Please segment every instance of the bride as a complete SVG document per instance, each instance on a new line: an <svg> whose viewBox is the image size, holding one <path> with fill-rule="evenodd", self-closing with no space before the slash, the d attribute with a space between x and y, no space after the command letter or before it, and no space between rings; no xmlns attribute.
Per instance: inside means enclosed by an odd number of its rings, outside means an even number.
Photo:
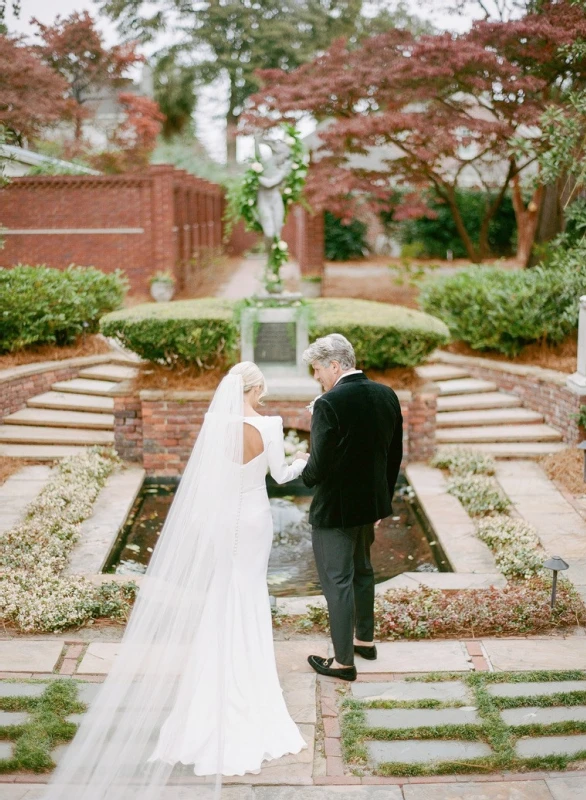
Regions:
<svg viewBox="0 0 586 800"><path fill-rule="evenodd" d="M188 765L191 776L190 798L220 798L222 777L260 771L262 762L300 751L306 744L286 708L276 669L266 577L272 538L272 519L265 481L267 469L278 483L290 481L301 473L308 457L300 452L290 466L285 461L282 418L257 414L257 409L266 393L266 382L259 368L250 361L233 366L215 393L143 581L114 665L52 778L42 800L158 800L165 797L165 785L178 781Z"/></svg>

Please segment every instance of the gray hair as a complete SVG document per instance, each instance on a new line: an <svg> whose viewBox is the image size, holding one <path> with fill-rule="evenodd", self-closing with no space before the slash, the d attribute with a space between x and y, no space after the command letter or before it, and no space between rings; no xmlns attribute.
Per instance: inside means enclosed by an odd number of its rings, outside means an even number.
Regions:
<svg viewBox="0 0 586 800"><path fill-rule="evenodd" d="M343 370L349 370L355 368L356 364L356 359L354 350L352 345L343 335L336 333L332 333L313 342L303 353L303 361L307 364L312 364L316 362L327 368L334 361L338 361Z"/></svg>

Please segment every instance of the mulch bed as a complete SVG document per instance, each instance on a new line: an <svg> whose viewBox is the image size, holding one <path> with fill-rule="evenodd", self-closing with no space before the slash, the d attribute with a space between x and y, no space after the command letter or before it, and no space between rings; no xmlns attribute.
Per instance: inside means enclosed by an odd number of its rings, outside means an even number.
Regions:
<svg viewBox="0 0 586 800"><path fill-rule="evenodd" d="M558 453L551 454L540 459L540 464L546 473L550 480L554 481L562 486L575 496L586 495L586 484L583 477L584 461L583 452L573 448L569 448Z"/></svg>
<svg viewBox="0 0 586 800"><path fill-rule="evenodd" d="M14 353L7 353L0 356L0 370L7 369L23 365L47 361L52 361L111 353L112 351L106 340L99 335L95 334L79 338L75 344L66 346L44 345L36 347L27 348Z"/></svg>
<svg viewBox="0 0 586 800"><path fill-rule="evenodd" d="M571 374L576 371L577 355L577 334L573 334L563 342L557 345L550 345L545 342L538 342L525 346L518 356L508 357L499 352L493 351L482 351L474 350L465 343L460 341L452 343L444 348L449 352L461 355L479 357L522 365L541 367Z"/></svg>

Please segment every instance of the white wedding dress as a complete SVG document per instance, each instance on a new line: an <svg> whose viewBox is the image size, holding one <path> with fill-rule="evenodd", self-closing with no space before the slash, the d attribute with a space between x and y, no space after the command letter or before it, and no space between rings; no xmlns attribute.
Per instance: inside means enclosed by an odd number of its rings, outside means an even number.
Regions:
<svg viewBox="0 0 586 800"><path fill-rule="evenodd" d="M285 460L282 418L277 416L243 417L243 423L252 425L261 433L264 449L256 458L241 466L241 490L233 547L233 561L226 597L217 596L216 591L224 593L223 583L209 586L191 662L184 671L172 712L162 726L158 742L151 759L192 765L195 775L212 775L218 766L218 749L221 748L221 775L230 776L259 771L263 762L300 751L306 744L286 708L277 673L272 632L272 623L266 577L273 536L272 516L265 481L267 469L280 485L299 476L306 462L298 458L289 466ZM209 723L214 719L218 680L223 681L224 696L222 730ZM217 608L220 601L225 604L225 631L217 630Z"/></svg>

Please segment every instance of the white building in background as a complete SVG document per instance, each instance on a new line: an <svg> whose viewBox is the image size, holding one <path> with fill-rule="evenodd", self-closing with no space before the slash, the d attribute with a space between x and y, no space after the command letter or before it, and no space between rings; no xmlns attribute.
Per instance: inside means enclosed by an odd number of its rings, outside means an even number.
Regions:
<svg viewBox="0 0 586 800"><path fill-rule="evenodd" d="M0 166L4 175L9 178L29 175L36 168L40 167L47 172L53 170L57 173L62 174L69 171L76 174L100 175L98 171L74 163L51 157L17 146L0 144Z"/></svg>

